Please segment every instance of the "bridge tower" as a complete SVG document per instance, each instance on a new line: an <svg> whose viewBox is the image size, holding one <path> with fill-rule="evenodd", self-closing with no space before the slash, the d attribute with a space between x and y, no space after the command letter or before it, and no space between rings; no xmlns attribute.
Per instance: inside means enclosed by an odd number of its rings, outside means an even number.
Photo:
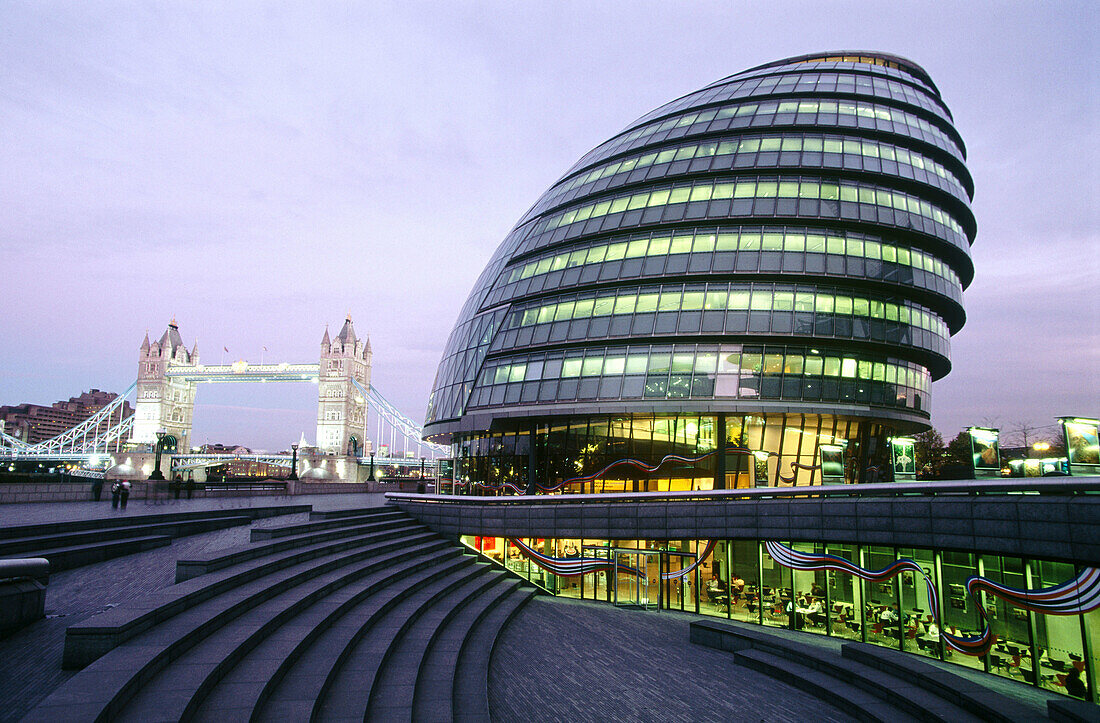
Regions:
<svg viewBox="0 0 1100 723"><path fill-rule="evenodd" d="M362 455L370 452L366 440L366 421L367 401L352 382L353 378L365 391L370 389L372 354L369 338L359 339L356 335L350 313L336 339L330 339L327 327L322 341L318 380L318 394L317 447L326 453L341 455Z"/></svg>
<svg viewBox="0 0 1100 723"><path fill-rule="evenodd" d="M199 361L197 342L189 352L184 345L174 317L159 340L151 342L147 333L140 348L134 421L129 442L141 444L152 444L157 442L156 431L163 430L177 439L177 450L189 451L196 387L195 381L167 377L168 367L196 367Z"/></svg>

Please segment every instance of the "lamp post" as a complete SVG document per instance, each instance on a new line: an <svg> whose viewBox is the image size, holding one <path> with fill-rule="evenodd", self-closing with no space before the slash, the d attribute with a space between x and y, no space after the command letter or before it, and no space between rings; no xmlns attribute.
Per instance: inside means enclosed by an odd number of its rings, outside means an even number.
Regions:
<svg viewBox="0 0 1100 723"><path fill-rule="evenodd" d="M148 479L151 480L160 481L165 479L161 471L161 467L162 443L163 439L166 435L166 430L160 429L155 432L157 440L155 448L155 464L153 472Z"/></svg>
<svg viewBox="0 0 1100 723"><path fill-rule="evenodd" d="M290 480L299 480L296 470L297 454L299 446L297 443L291 444L292 454L292 464L290 474L288 478Z"/></svg>
<svg viewBox="0 0 1100 723"><path fill-rule="evenodd" d="M372 482L376 481L375 478L375 467L374 462L375 454L373 450L370 454L370 465L369 470L368 481Z"/></svg>

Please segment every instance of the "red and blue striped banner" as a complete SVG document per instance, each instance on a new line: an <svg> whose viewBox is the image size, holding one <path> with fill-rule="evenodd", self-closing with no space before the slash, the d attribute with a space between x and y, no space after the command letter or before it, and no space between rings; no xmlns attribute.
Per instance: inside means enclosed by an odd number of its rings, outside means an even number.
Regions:
<svg viewBox="0 0 1100 723"><path fill-rule="evenodd" d="M567 577L574 577L598 571L609 571L616 567L614 559L598 557L555 557L539 552L515 537L509 540L518 547L522 554L539 567L558 576ZM647 574L637 568L619 563L617 567L619 571L631 574L643 580L647 580Z"/></svg>
<svg viewBox="0 0 1100 723"><path fill-rule="evenodd" d="M661 574L662 579L666 580L670 580L682 578L692 572L710 556L716 545L716 540L709 540L699 555L698 554L690 565L680 570Z"/></svg>
<svg viewBox="0 0 1100 723"><path fill-rule="evenodd" d="M794 570L806 571L829 570L841 571L870 582L884 581L908 570L920 575L924 580L933 617L941 631L941 638L951 648L967 655L980 656L989 652L998 637L991 630L985 606L981 602L979 592L985 591L1014 605L1035 612L1053 615L1068 615L1085 613L1100 608L1100 568L1084 568L1078 576L1054 587L1030 590L1012 588L978 576L969 577L965 586L981 619L983 630L978 635L964 637L945 632L940 621L939 596L934 582L919 564L908 558L899 559L879 570L867 570L846 559L834 555L801 552L774 541L765 541L768 554L779 564Z"/></svg>

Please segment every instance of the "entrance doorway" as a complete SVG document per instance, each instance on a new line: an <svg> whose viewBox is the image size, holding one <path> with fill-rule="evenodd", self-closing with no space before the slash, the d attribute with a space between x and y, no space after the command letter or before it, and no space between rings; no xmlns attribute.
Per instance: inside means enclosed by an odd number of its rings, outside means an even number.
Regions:
<svg viewBox="0 0 1100 723"><path fill-rule="evenodd" d="M612 588L611 595L613 603L618 606L645 609L659 608L657 579L660 562L660 552L655 550L642 550L630 548L611 548L610 553L613 563L611 574Z"/></svg>
<svg viewBox="0 0 1100 723"><path fill-rule="evenodd" d="M660 551L662 599L662 609L686 612L699 613L698 595L699 587L699 570L697 566L689 570L696 561L695 553L672 551Z"/></svg>

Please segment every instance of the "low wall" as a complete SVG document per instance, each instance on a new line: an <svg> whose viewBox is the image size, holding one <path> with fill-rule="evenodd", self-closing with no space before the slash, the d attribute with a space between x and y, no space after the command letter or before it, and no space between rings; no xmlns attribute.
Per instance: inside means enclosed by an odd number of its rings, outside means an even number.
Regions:
<svg viewBox="0 0 1100 723"><path fill-rule="evenodd" d="M84 502L93 500L92 479L74 479L70 481L11 482L0 484L0 504L50 502ZM259 497L297 495L361 493L384 491L377 483L287 481L286 489L196 489L191 491L190 498ZM132 485L130 500L142 500L157 497L174 497L174 491L167 491L162 482L159 491L154 484L143 481L134 481ZM101 500L110 500L111 482L103 484ZM189 498L185 488L181 493L181 498ZM389 492L393 487L386 487Z"/></svg>
<svg viewBox="0 0 1100 723"><path fill-rule="evenodd" d="M820 497L738 499L732 493L697 493L690 499L678 499L675 494L506 496L494 498L393 494L387 500L438 533L450 535L616 539L754 539L908 547L988 553L1094 565L1100 558L1100 494L1072 494L1061 488L1054 494L1033 494L1045 486L1037 481L1031 494L922 494L921 485L892 486L892 496L830 498L829 494L861 494L850 490L822 490ZM1058 483L1063 486L1078 484L1092 491L1100 482L1095 477L1088 481ZM756 490L765 494L782 495L784 490ZM982 483L969 483L977 491Z"/></svg>

